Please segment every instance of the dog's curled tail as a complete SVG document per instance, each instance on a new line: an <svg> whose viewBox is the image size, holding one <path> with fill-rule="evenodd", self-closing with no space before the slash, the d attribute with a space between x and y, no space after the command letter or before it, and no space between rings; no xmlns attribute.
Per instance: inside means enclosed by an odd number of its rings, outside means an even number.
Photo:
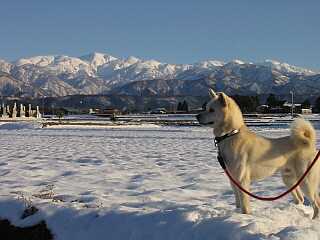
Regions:
<svg viewBox="0 0 320 240"><path fill-rule="evenodd" d="M298 118L293 121L291 125L291 136L294 142L295 143L299 145L304 144L302 145L311 146L315 146L316 142L316 136L315 131L313 127L309 121L305 120L302 118Z"/></svg>

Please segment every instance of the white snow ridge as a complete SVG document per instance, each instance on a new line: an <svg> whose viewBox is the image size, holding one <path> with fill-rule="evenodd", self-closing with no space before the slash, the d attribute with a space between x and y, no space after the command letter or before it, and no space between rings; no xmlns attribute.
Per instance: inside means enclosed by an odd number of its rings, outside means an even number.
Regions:
<svg viewBox="0 0 320 240"><path fill-rule="evenodd" d="M0 218L10 220L15 226L31 226L42 220L46 222L55 239L60 240L87 240L91 239L132 240L165 240L260 239L285 240L320 239L320 220L311 220L312 210L311 206L297 206L293 204L290 196L275 202L263 202L252 200L253 215L244 215L235 210L233 194L227 179L216 160L216 150L212 143L211 129L196 127L155 127L89 128L63 127L59 128L13 127L4 124L0 131L1 154L0 159ZM280 176L276 175L254 185L251 190L263 196L274 196L285 189ZM290 134L287 128L276 129L258 127L254 130L274 137ZM22 211L29 205L35 206L40 211L21 220Z"/></svg>

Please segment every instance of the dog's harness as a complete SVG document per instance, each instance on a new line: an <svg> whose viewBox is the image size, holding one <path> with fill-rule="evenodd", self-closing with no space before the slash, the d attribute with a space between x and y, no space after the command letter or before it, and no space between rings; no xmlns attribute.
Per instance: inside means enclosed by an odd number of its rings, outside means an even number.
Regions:
<svg viewBox="0 0 320 240"><path fill-rule="evenodd" d="M237 186L238 189L250 196L259 200L268 201L273 201L279 199L294 190L303 180L310 171L320 156L320 149L313 160L305 172L301 177L291 188L279 195L274 197L264 197L258 196L254 194L243 188L239 182L235 179L233 177L228 170L225 161L222 156L221 153L219 145L222 141L235 135L239 133L241 131L237 130L236 130L231 131L231 132L219 137L215 137L214 142L215 146L218 148L218 154L217 158L219 163L221 167L229 178L232 183Z"/></svg>
<svg viewBox="0 0 320 240"><path fill-rule="evenodd" d="M233 136L234 135L238 134L240 131L241 130L236 129L234 130L233 130L230 132L222 136L218 137L216 137L214 138L215 146L218 146L219 143L228 138Z"/></svg>
<svg viewBox="0 0 320 240"><path fill-rule="evenodd" d="M223 158L221 155L221 152L218 144L224 140L237 134L241 131L238 130L236 129L224 135L217 137L214 138L214 143L215 145L218 149L218 157L217 155L218 161L219 163L222 168L222 169L226 170L226 166Z"/></svg>

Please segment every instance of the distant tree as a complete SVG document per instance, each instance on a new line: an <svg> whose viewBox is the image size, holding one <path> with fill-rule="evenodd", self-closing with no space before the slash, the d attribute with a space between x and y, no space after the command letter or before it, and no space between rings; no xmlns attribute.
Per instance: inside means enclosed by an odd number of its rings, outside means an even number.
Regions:
<svg viewBox="0 0 320 240"><path fill-rule="evenodd" d="M177 111L182 111L182 104L183 103L179 102L177 107Z"/></svg>
<svg viewBox="0 0 320 240"><path fill-rule="evenodd" d="M182 111L189 112L189 108L188 104L186 100L184 100L181 107L182 109Z"/></svg>
<svg viewBox="0 0 320 240"><path fill-rule="evenodd" d="M318 113L320 112L320 97L318 97L315 102L314 109L315 112Z"/></svg>
<svg viewBox="0 0 320 240"><path fill-rule="evenodd" d="M204 102L202 106L202 109L205 110L206 108L207 102Z"/></svg>
<svg viewBox="0 0 320 240"><path fill-rule="evenodd" d="M311 104L309 99L307 99L303 101L301 105L303 109L304 108L310 108Z"/></svg>
<svg viewBox="0 0 320 240"><path fill-rule="evenodd" d="M266 102L266 104L270 106L271 107L275 107L279 106L280 101L278 100L274 94L270 94L267 99Z"/></svg>
<svg viewBox="0 0 320 240"><path fill-rule="evenodd" d="M257 107L260 105L259 98L258 96L249 96L235 95L231 97L237 102L237 103L243 112L247 112L245 113L251 112L255 112Z"/></svg>
<svg viewBox="0 0 320 240"><path fill-rule="evenodd" d="M56 115L59 119L59 123L64 116L65 114L65 111L62 109L58 109L56 113Z"/></svg>
<svg viewBox="0 0 320 240"><path fill-rule="evenodd" d="M113 112L110 118L110 120L114 122L117 121L116 114L114 113Z"/></svg>

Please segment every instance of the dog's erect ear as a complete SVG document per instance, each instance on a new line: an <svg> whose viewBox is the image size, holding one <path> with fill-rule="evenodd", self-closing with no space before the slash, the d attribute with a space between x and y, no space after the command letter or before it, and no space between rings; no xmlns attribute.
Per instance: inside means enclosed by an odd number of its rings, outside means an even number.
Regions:
<svg viewBox="0 0 320 240"><path fill-rule="evenodd" d="M227 95L222 92L219 92L218 95L218 99L220 103L223 107L226 107L227 105Z"/></svg>
<svg viewBox="0 0 320 240"><path fill-rule="evenodd" d="M218 96L210 87L209 92L210 96L214 99L216 99Z"/></svg>

